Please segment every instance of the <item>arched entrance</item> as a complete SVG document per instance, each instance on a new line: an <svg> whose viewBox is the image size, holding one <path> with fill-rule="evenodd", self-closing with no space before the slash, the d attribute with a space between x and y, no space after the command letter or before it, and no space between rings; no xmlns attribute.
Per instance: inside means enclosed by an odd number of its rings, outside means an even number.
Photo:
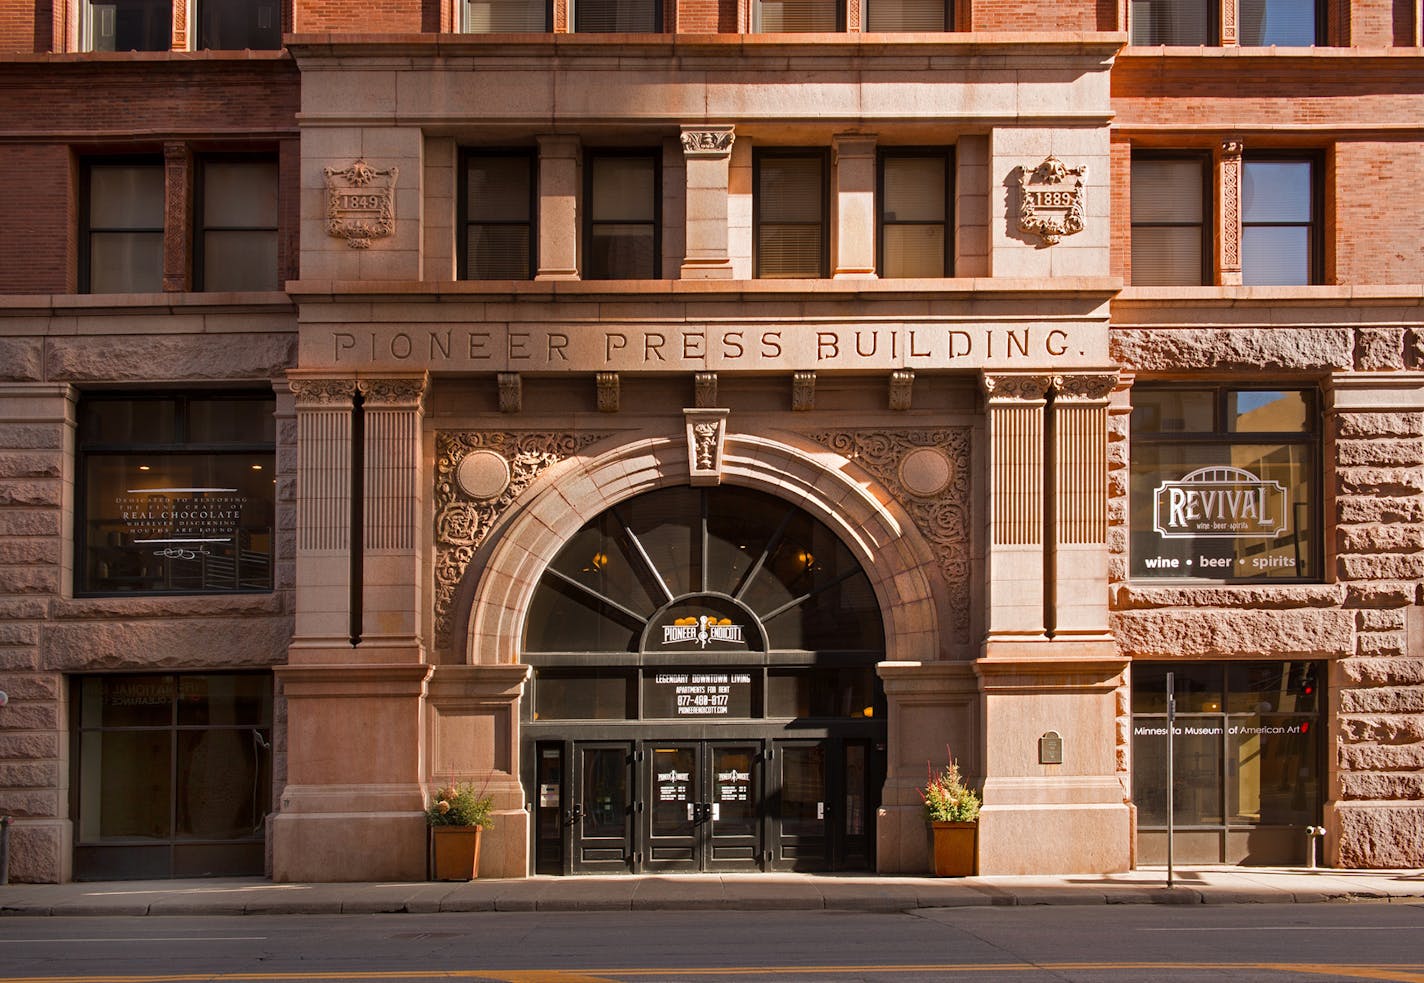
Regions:
<svg viewBox="0 0 1424 983"><path fill-rule="evenodd" d="M541 873L803 869L874 869L875 815L886 770L886 702L874 667L886 656L885 634L875 590L854 554L822 521L784 499L749 487L664 487L622 501L590 519L557 552L531 595L519 657L534 670L522 708L521 773L534 803L534 869Z"/></svg>

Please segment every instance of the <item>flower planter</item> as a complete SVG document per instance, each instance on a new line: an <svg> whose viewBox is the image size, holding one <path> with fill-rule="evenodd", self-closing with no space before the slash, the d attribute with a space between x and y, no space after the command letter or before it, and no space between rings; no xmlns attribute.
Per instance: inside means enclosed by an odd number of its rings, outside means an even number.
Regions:
<svg viewBox="0 0 1424 983"><path fill-rule="evenodd" d="M481 839L483 827L445 826L431 827L432 880L468 881L477 878L478 873Z"/></svg>
<svg viewBox="0 0 1424 983"><path fill-rule="evenodd" d="M934 872L936 876L973 876L977 871L977 822L955 822L933 821L933 840Z"/></svg>

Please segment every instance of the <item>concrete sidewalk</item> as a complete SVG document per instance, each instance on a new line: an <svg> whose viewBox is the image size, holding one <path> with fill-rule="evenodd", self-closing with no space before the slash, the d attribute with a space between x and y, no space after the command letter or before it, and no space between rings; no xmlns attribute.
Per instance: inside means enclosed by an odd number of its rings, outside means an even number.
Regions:
<svg viewBox="0 0 1424 983"><path fill-rule="evenodd" d="M257 878L20 885L0 886L0 915L222 915L418 913L487 911L718 910L814 909L901 911L922 908L1056 904L1206 904L1365 901L1424 904L1424 870L1381 871L1198 866L1176 869L1173 888L1165 887L1165 867L1145 868L1120 874L949 878L777 873L758 874L535 878L467 882L280 884Z"/></svg>

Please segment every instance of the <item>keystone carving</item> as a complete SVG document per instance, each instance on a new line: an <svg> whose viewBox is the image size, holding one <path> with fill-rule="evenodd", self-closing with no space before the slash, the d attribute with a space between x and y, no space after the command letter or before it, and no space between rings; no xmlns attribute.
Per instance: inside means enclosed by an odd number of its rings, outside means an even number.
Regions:
<svg viewBox="0 0 1424 983"><path fill-rule="evenodd" d="M1020 167L1019 226L1022 232L1042 237L1046 246L1056 244L1063 238L1081 231L1085 226L1086 165L1070 168L1051 154L1035 168Z"/></svg>
<svg viewBox="0 0 1424 983"><path fill-rule="evenodd" d="M684 409L688 445L690 482L694 485L720 485L728 409Z"/></svg>

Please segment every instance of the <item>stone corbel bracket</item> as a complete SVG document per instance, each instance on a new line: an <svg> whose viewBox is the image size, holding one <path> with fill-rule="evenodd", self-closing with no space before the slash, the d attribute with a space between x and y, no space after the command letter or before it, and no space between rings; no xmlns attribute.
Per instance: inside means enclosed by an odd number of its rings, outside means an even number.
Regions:
<svg viewBox="0 0 1424 983"><path fill-rule="evenodd" d="M690 483L695 486L702 485L717 485L721 482L727 418L730 410L721 408L684 409L686 437L688 448Z"/></svg>

